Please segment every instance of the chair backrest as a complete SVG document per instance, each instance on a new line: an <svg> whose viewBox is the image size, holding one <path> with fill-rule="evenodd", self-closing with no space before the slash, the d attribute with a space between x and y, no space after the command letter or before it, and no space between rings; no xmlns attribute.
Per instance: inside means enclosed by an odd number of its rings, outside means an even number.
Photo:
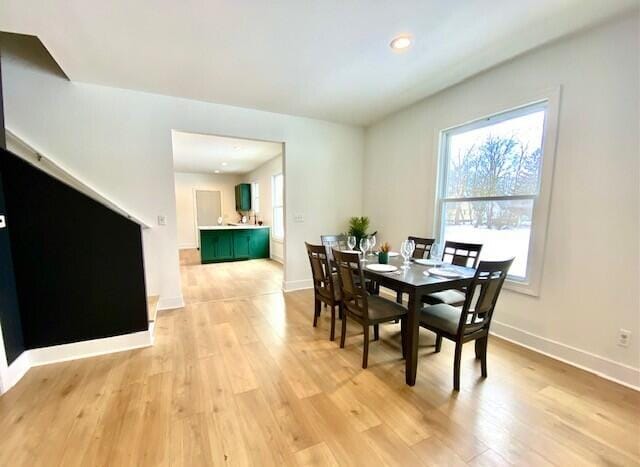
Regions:
<svg viewBox="0 0 640 467"><path fill-rule="evenodd" d="M360 260L360 256L356 253L342 252L334 249L333 253L338 274L343 306L350 312L359 316L364 319L368 319L368 293L365 287L365 281Z"/></svg>
<svg viewBox="0 0 640 467"><path fill-rule="evenodd" d="M332 272L326 248L322 245L313 245L306 242L305 243L312 271L312 277L315 291L320 294L331 297L336 297L334 286L334 282L332 279Z"/></svg>
<svg viewBox="0 0 640 467"><path fill-rule="evenodd" d="M431 248L436 239L430 238L422 238L413 236L409 236L407 240L413 240L415 244L415 248L413 253L412 258L417 259L426 259L430 258L431 252Z"/></svg>
<svg viewBox="0 0 640 467"><path fill-rule="evenodd" d="M464 243L462 242L446 241L442 256L443 261L454 265L468 267L477 268L482 247L482 244Z"/></svg>
<svg viewBox="0 0 640 467"><path fill-rule="evenodd" d="M482 330L488 332L496 303L514 258L503 261L483 261L478 265L475 276L466 291L466 297L461 314L458 330L458 333L469 334Z"/></svg>
<svg viewBox="0 0 640 467"><path fill-rule="evenodd" d="M333 256L332 249L344 250L348 250L347 239L347 235L321 235L321 241L322 245L326 248L330 260L333 260Z"/></svg>

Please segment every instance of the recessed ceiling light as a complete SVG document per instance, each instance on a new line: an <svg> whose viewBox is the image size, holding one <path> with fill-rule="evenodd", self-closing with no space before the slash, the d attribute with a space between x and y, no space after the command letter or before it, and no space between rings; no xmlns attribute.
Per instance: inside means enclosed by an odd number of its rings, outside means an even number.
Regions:
<svg viewBox="0 0 640 467"><path fill-rule="evenodd" d="M221 165L223 166L227 166L227 162L222 162Z"/></svg>
<svg viewBox="0 0 640 467"><path fill-rule="evenodd" d="M221 170L215 170L214 173L216 173L216 174L221 172L219 171Z"/></svg>
<svg viewBox="0 0 640 467"><path fill-rule="evenodd" d="M400 50L407 49L412 43L412 38L409 36L405 35L401 35L393 39L390 43L390 47L395 50Z"/></svg>

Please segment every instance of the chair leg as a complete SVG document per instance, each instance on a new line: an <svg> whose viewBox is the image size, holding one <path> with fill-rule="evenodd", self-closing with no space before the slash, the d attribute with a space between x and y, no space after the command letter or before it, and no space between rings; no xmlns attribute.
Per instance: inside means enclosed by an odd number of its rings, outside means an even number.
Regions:
<svg viewBox="0 0 640 467"><path fill-rule="evenodd" d="M378 341L379 339L379 324L374 324L373 328L374 330L374 341Z"/></svg>
<svg viewBox="0 0 640 467"><path fill-rule="evenodd" d="M344 316L344 313L343 306L342 302L339 302L338 307L338 315L340 320L342 320Z"/></svg>
<svg viewBox="0 0 640 467"><path fill-rule="evenodd" d="M442 336L439 334L437 334L436 337L435 348L435 352L437 353L441 351L442 340Z"/></svg>
<svg viewBox="0 0 640 467"><path fill-rule="evenodd" d="M330 339L332 341L334 341L335 337L335 321L336 319L335 306L331 306L331 320Z"/></svg>
<svg viewBox="0 0 640 467"><path fill-rule="evenodd" d="M488 340L488 336L486 336L482 339L481 358L481 373L483 378L486 378L488 373L487 372L487 352Z"/></svg>
<svg viewBox="0 0 640 467"><path fill-rule="evenodd" d="M367 325L363 326L364 336L364 344L363 355L362 368L366 370L368 363L368 358L369 342L370 332L369 327L370 326Z"/></svg>
<svg viewBox="0 0 640 467"><path fill-rule="evenodd" d="M344 312L342 321L341 332L340 348L344 348L345 346L346 333L347 327L347 322L348 314L345 310Z"/></svg>
<svg viewBox="0 0 640 467"><path fill-rule="evenodd" d="M483 346L482 342L483 338L480 338L475 340L475 353L476 359L481 359L482 357L482 346Z"/></svg>
<svg viewBox="0 0 640 467"><path fill-rule="evenodd" d="M396 301L398 304L402 304L403 295L402 292L397 292Z"/></svg>
<svg viewBox="0 0 640 467"><path fill-rule="evenodd" d="M319 300L315 300L314 317L313 323L313 327L316 327L317 325L317 320L320 315L321 309L321 304Z"/></svg>
<svg viewBox="0 0 640 467"><path fill-rule="evenodd" d="M454 390L459 392L460 386L460 368L461 358L462 346L463 346L462 342L456 342L455 352L454 359Z"/></svg>

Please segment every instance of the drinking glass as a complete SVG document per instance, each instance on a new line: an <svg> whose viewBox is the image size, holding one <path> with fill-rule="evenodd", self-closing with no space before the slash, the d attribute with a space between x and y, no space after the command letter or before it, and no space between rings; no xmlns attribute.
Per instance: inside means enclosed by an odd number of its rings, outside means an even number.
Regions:
<svg viewBox="0 0 640 467"><path fill-rule="evenodd" d="M415 241L413 240L407 240L408 244L409 258L412 258L415 250Z"/></svg>
<svg viewBox="0 0 640 467"><path fill-rule="evenodd" d="M348 236L347 239L347 245L350 250L354 250L354 249L356 246L356 237L354 236Z"/></svg>
<svg viewBox="0 0 640 467"><path fill-rule="evenodd" d="M364 237L360 240L360 244L359 246L362 253L363 258L362 259L363 262L366 262L365 255L366 257L366 253L369 248L369 239L365 237Z"/></svg>
<svg viewBox="0 0 640 467"><path fill-rule="evenodd" d="M400 253L404 260L401 269L405 270L408 269L409 259L410 255L411 255L409 243L409 240L403 240L401 244L400 251Z"/></svg>
<svg viewBox="0 0 640 467"><path fill-rule="evenodd" d="M436 242L434 242L431 247L430 254L431 259L436 260L440 260L440 245Z"/></svg>
<svg viewBox="0 0 640 467"><path fill-rule="evenodd" d="M376 237L375 235L371 235L370 237L369 235L369 256L373 256L373 250L376 244Z"/></svg>

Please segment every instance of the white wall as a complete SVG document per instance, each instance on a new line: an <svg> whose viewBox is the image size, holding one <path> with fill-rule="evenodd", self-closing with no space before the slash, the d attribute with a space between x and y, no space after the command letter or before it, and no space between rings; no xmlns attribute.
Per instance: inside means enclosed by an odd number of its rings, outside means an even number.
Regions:
<svg viewBox="0 0 640 467"><path fill-rule="evenodd" d="M143 234L148 291L162 296L160 306L177 305L181 300L171 136L171 129L195 132L286 142L286 231L287 235L285 280L289 288L308 284L310 275L303 244L304 240L317 240L322 231L343 229L347 218L362 211L363 129L316 120L108 87L71 82L44 66L36 66L31 54L28 62L21 60L25 48L3 43L2 67L3 71L6 126L39 150L60 162L123 206L150 219L165 214L167 226L155 226ZM295 213L306 215L306 223L293 223Z"/></svg>
<svg viewBox="0 0 640 467"><path fill-rule="evenodd" d="M198 244L198 233L196 229L195 219L196 215L195 208L195 190L221 191L221 211L224 222L236 222L238 217L235 210L235 185L241 182L239 176L234 174L221 174L187 173L177 172L174 174L176 203L176 215L178 248L196 248Z"/></svg>
<svg viewBox="0 0 640 467"><path fill-rule="evenodd" d="M257 218L263 221L264 225L272 226L273 213L272 182L271 178L272 176L283 172L283 159L281 155L266 162L247 174L241 176L243 182L250 183L258 183L260 194L260 212ZM284 258L284 242L273 239L273 235L271 235L270 252L272 258L278 261L282 262Z"/></svg>
<svg viewBox="0 0 640 467"><path fill-rule="evenodd" d="M429 235L433 233L437 154L437 137L440 130L507 108L522 97L546 88L562 87L555 171L542 283L539 298L506 291L499 302L495 330L510 338L632 384L640 385L638 369L640 365L639 240L639 108L638 17L616 21L530 53L480 75L390 116L369 128L366 133L364 196L365 213L371 216L373 228L380 230L381 236L397 245L406 234ZM629 348L615 345L619 328L631 329L633 334Z"/></svg>

